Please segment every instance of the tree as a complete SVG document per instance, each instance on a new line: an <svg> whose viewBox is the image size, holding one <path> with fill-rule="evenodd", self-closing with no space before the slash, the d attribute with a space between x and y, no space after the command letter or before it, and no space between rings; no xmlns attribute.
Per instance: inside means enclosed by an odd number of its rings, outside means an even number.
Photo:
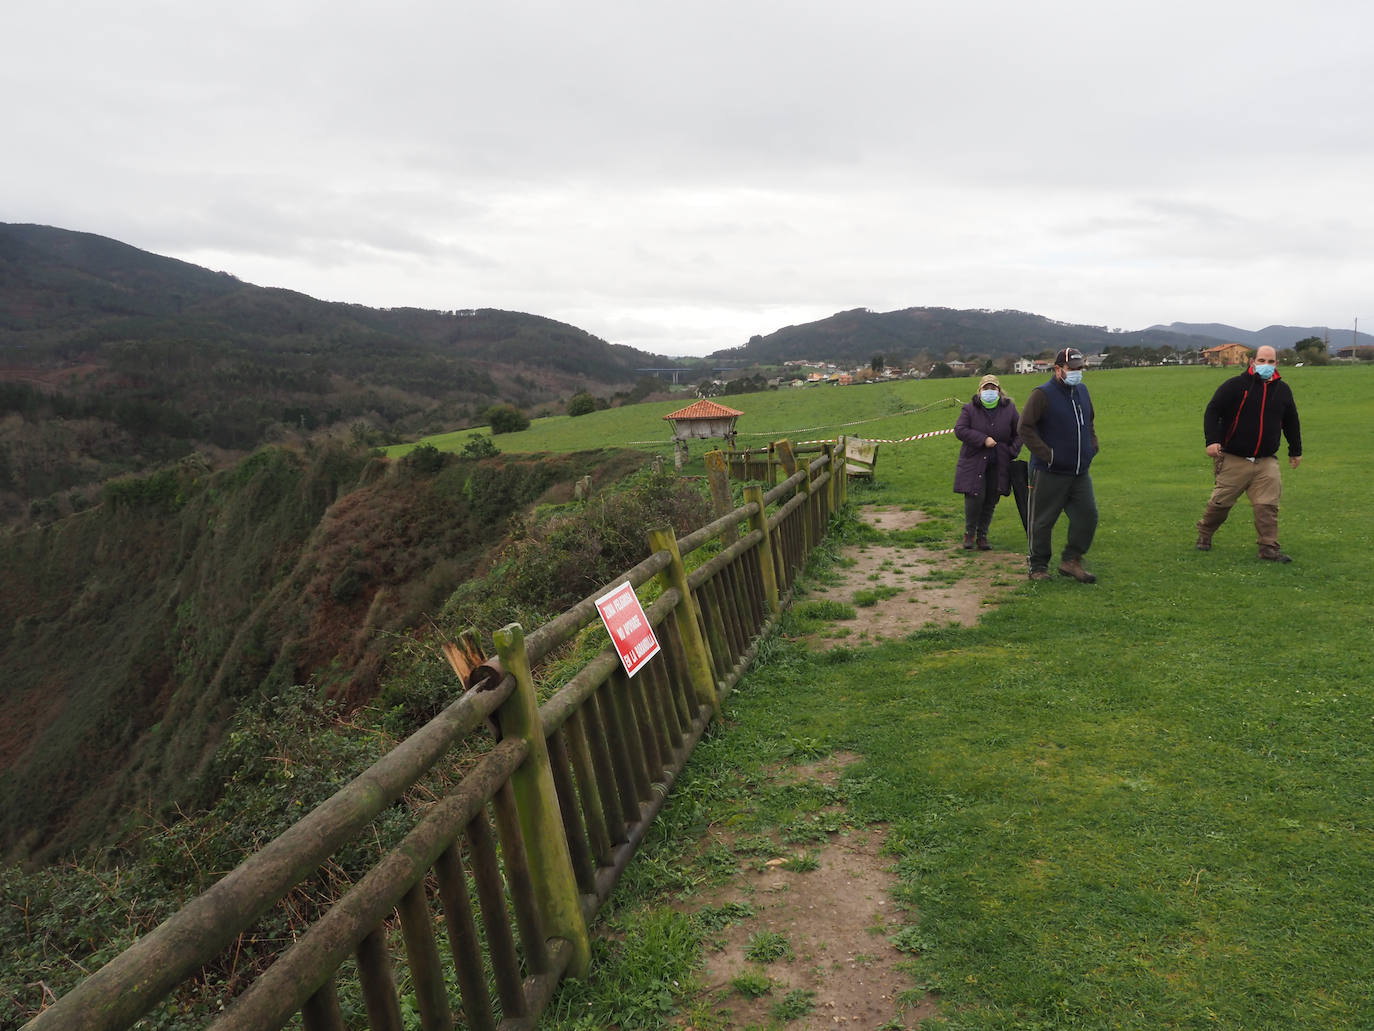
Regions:
<svg viewBox="0 0 1374 1031"><path fill-rule="evenodd" d="M718 381L707 379L700 382L697 387L697 395L701 398L708 398L718 396L723 392L723 385Z"/></svg>
<svg viewBox="0 0 1374 1031"><path fill-rule="evenodd" d="M479 431L468 434L468 442L463 446L461 453L464 457L478 459L496 456L501 453L489 437L482 435Z"/></svg>
<svg viewBox="0 0 1374 1031"><path fill-rule="evenodd" d="M484 412L484 417L489 424L493 435L522 431L528 428L530 424L529 418L522 412L510 404L499 404L490 407Z"/></svg>
<svg viewBox="0 0 1374 1031"><path fill-rule="evenodd" d="M597 407L596 400L592 394L584 391L574 395L567 403L567 414L572 417L578 417L595 411Z"/></svg>
<svg viewBox="0 0 1374 1031"><path fill-rule="evenodd" d="M870 369L876 374L880 374L884 371L885 365L884 355L880 354L874 354L870 361Z"/></svg>
<svg viewBox="0 0 1374 1031"><path fill-rule="evenodd" d="M1297 355L1299 360L1307 364L1325 365L1329 363L1330 358L1325 341L1318 337L1307 337L1295 343L1293 348Z"/></svg>

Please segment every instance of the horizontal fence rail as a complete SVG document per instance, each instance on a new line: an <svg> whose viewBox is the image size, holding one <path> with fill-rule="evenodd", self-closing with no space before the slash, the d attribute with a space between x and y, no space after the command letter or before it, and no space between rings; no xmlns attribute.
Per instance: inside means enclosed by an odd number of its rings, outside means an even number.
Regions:
<svg viewBox="0 0 1374 1031"><path fill-rule="evenodd" d="M787 602L797 575L846 497L842 444L811 449L801 463L785 440L769 447L774 464L753 466L770 483L743 486L744 503L678 540L668 529L649 532L649 557L611 582L640 588L653 581L659 594L644 610L661 650L631 677L608 645L539 707L531 669L600 619L593 594L527 635L515 623L493 634L497 655L487 659L473 634L444 648L467 690L436 718L189 904L29 1021L24 1031L113 1031L154 1026L142 1018L229 950L244 933L348 843L367 837L374 821L472 734L492 732L497 740L447 793L421 811L410 830L334 901L207 1025L214 1031L276 1031L300 1016L305 1031L343 1031L347 1024L338 986L352 973L370 1029L402 1031L402 999L411 1000L424 1031L448 1031L459 1017L466 1028L499 1031L533 1028L564 975L584 975L591 958L588 927L616 884L706 728L749 665Z"/></svg>

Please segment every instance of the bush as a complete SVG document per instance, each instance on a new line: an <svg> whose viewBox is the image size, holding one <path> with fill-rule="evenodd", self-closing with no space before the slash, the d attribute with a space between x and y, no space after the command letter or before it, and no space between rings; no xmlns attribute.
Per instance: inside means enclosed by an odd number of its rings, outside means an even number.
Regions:
<svg viewBox="0 0 1374 1031"><path fill-rule="evenodd" d="M497 456L501 453L489 436L484 435L479 432L475 432L468 435L468 441L463 447L460 453L465 458L479 459Z"/></svg>
<svg viewBox="0 0 1374 1031"><path fill-rule="evenodd" d="M529 428L530 420L522 411L509 404L502 404L489 407L483 415L489 424L493 435L521 431Z"/></svg>
<svg viewBox="0 0 1374 1031"><path fill-rule="evenodd" d="M501 556L502 588L519 606L555 613L579 600L617 574L641 561L648 555L647 529L668 523L679 535L705 524L712 518L708 501L697 486L670 473L645 472L629 479L621 489L603 494L576 512L563 512L521 527Z"/></svg>
<svg viewBox="0 0 1374 1031"><path fill-rule="evenodd" d="M425 475L432 475L442 469L446 461L446 455L433 445L426 443L418 446L404 456L401 460L402 466L411 471Z"/></svg>
<svg viewBox="0 0 1374 1031"><path fill-rule="evenodd" d="M567 414L573 418L594 412L597 408L596 398L588 392L582 392L572 396L567 405Z"/></svg>

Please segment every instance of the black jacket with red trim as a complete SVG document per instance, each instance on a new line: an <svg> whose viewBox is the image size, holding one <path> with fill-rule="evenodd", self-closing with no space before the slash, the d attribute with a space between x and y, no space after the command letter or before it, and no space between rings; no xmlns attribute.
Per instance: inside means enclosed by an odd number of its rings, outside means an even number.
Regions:
<svg viewBox="0 0 1374 1031"><path fill-rule="evenodd" d="M1207 444L1220 443L1223 451L1245 457L1268 457L1277 455L1281 435L1287 440L1289 457L1302 456L1301 434L1298 413L1291 389L1282 379L1277 369L1268 381L1257 375L1252 364L1245 373L1226 380L1216 390L1204 413L1204 431Z"/></svg>

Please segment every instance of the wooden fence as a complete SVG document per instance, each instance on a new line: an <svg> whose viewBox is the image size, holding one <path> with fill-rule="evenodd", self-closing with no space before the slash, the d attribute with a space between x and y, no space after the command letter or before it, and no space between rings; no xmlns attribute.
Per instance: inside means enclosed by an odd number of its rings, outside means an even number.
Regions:
<svg viewBox="0 0 1374 1031"><path fill-rule="evenodd" d="M590 959L588 927L631 858L704 730L749 664L790 595L797 574L847 496L841 449L827 445L766 492L757 483L744 487L745 503L679 540L668 529L649 533L651 556L612 582L641 586L657 577L662 592L645 610L662 650L630 679L612 647L602 650L541 706L537 706L531 669L598 618L595 593L526 636L515 623L494 634L497 658L482 657L474 635L445 649L467 690L436 718L201 895L30 1021L25 1031L124 1031L234 946L240 935L346 844L368 834L369 825L467 737L491 727L497 739L450 793L425 809L401 842L387 852L208 1025L214 1031L276 1031L300 1014L305 1031L342 1031L344 1024L335 982L341 966L354 961L371 1029L402 1031L402 1005L396 970L402 963L423 1031L445 1031L456 1026L504 1031L533 1027L564 975L585 975ZM687 557L713 543L720 550L688 572ZM775 448L783 464L795 461L785 442Z"/></svg>
<svg viewBox="0 0 1374 1031"><path fill-rule="evenodd" d="M757 481L774 485L794 471L796 456L814 455L822 453L832 446L829 442L816 442L795 446L784 440L757 447L732 448L722 453L729 478L738 481ZM849 477L872 477L876 456L877 444L840 436L836 446L841 460L845 459L847 453Z"/></svg>

